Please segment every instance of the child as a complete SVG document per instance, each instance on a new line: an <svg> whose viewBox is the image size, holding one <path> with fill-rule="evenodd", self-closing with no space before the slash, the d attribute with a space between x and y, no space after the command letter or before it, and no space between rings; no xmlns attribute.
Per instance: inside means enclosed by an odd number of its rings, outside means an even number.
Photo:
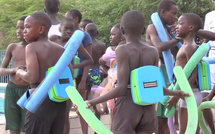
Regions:
<svg viewBox="0 0 215 134"><path fill-rule="evenodd" d="M93 23L93 21L89 19L84 19L82 22L81 20L80 27L84 32L85 30L85 28L87 24L92 23Z"/></svg>
<svg viewBox="0 0 215 134"><path fill-rule="evenodd" d="M88 24L87 24L85 29L90 35L92 39L92 56L94 63L92 64L88 74L89 82L88 80L88 85L86 85L90 88L89 89L91 89L91 87L95 85L99 86L101 84L100 69L99 69L100 67L99 60L101 57L105 52L106 47L104 43L97 40L97 36L98 32L97 27L94 23L90 23Z"/></svg>
<svg viewBox="0 0 215 134"><path fill-rule="evenodd" d="M24 33L24 38L28 44L26 47L26 62L27 70L19 69L16 74L22 79L30 83L32 93L42 81L45 77L46 72L50 67L54 66L64 51L63 47L49 40L47 35L50 27L51 27L51 22L49 18L45 13L41 12L36 12L26 17L24 24L25 28ZM25 125L26 134L49 134L47 133L56 134L62 134L63 132L66 108L66 102L57 103L50 100L47 93L47 96L40 106L38 108L34 114L27 110Z"/></svg>
<svg viewBox="0 0 215 134"><path fill-rule="evenodd" d="M159 38L154 25L152 24L151 24L147 27L146 36L146 42L155 47L158 49L161 62L161 66L162 72L164 76L165 84L168 84L169 82L165 66L164 61L162 54L162 52L167 50L170 49L172 54L174 58L175 59L178 49L176 45L180 40L174 39L173 39L170 37L168 32L166 32L166 35L168 39L169 40L165 42L161 42L160 38ZM173 25L176 23L177 19L178 7L176 2L171 0L163 0L159 3L158 8L158 13L161 20L166 31L168 31L166 27L166 25ZM157 106L158 126L158 132L155 133L158 134L169 134L168 119L164 114L166 107L165 109L166 106L160 103L159 102Z"/></svg>
<svg viewBox="0 0 215 134"><path fill-rule="evenodd" d="M52 35L50 38L50 40L59 44L63 47L70 38L75 30L75 25L73 20L68 18L64 18L61 23L60 27L60 31L62 35L60 36L56 35ZM85 49L82 44L81 44L79 48L78 47L78 52L82 54L84 58L84 60L79 64L75 66L78 68L82 68L87 65L91 64L93 61L92 57L89 54ZM64 129L64 134L69 134L70 127L69 116L69 112L71 108L72 104L73 103L69 100L65 103L67 103L66 113ZM75 68L74 65L73 68Z"/></svg>
<svg viewBox="0 0 215 134"><path fill-rule="evenodd" d="M52 25L50 29L49 30L48 37L53 36L51 35L56 35L61 36L61 34L59 30L60 26L60 22L57 18L58 10L59 12L59 7L60 3L59 0L45 0L44 3L44 11L49 17L52 23Z"/></svg>
<svg viewBox="0 0 215 134"><path fill-rule="evenodd" d="M133 10L127 12L122 16L121 23L121 29L124 36L126 40L126 44L121 45L117 47L116 51L117 71L117 87L113 89L104 95L89 101L86 101L88 108L97 104L108 100L114 98L118 97L116 103L112 127L112 131L115 133L129 134L138 133L147 133L147 134L155 132L157 129L157 119L154 105L142 106L134 104L131 95L131 90L128 86L130 82L130 73L132 70L142 66L148 65L152 65L156 66L158 65L159 55L157 49L147 44L141 40L141 37L144 32L145 27L144 26L145 21L142 13L138 11ZM186 96L189 94L184 94L183 92L179 91L176 92L167 90L168 89L164 88L164 95L173 94L181 96Z"/></svg>
<svg viewBox="0 0 215 134"><path fill-rule="evenodd" d="M195 35L197 31L201 28L201 20L199 16L195 14L191 13L185 13L187 14L183 14L178 20L178 24L176 27L176 32L177 36L182 38L183 40L183 44L181 48L180 48L176 57L175 67L176 66L180 66L183 68L191 57L198 47L196 43L195 42ZM183 100L180 101L179 112L179 122L180 132L181 134L185 133L186 128L187 124L187 119L188 119L186 102ZM197 104L198 107L202 101L202 95L200 91L196 82L197 78L197 68L195 68L188 80L191 87L195 96ZM172 97L174 98L170 99L169 104L178 99L176 97ZM170 104L170 108L172 105L173 104Z"/></svg>
<svg viewBox="0 0 215 134"><path fill-rule="evenodd" d="M117 46L122 44L125 43L125 40L120 29L120 24L116 24L111 28L110 35L110 43L113 45L107 48L105 53L100 59L100 63L105 71L108 72L108 76L104 82L101 84L105 83L104 88L100 94L100 96L104 94L105 94L112 89L114 84L116 81L116 67L111 66L111 60L113 63L116 59L116 57L115 50ZM100 105L97 105L97 108L100 113L108 112L107 111L109 107L110 110L111 116L111 118L113 118L114 100L115 99L111 99L108 104L109 104L107 109L107 103L105 102L102 103L103 107L103 110L101 110ZM106 81L108 82L105 82Z"/></svg>
<svg viewBox="0 0 215 134"><path fill-rule="evenodd" d="M24 21L26 17L25 15L18 20L16 28L17 28L17 38L22 42L17 43L13 43L8 46L6 50L5 56L2 62L0 70L0 75L3 76L10 75L10 80L7 85L6 89L5 98L5 109L6 127L7 131L9 129L11 134L14 133L19 134L21 131L24 132L24 126L26 110L23 109L19 107L16 103L20 97L24 94L29 87L29 86L28 82L24 81L16 76L16 71L20 68L25 66L26 65L25 56L25 48L27 44L23 37L24 25ZM9 64L9 63L12 58L13 58L12 63L12 68L7 68Z"/></svg>
<svg viewBox="0 0 215 134"><path fill-rule="evenodd" d="M80 68L79 71L78 77L76 78L77 88L83 99L86 100L87 89L86 88L86 82L90 66L89 65L82 68ZM75 27L76 29L80 29L79 26L80 21L81 23L82 15L80 11L76 9L71 9L73 10L69 10L65 15L65 18L69 18L73 20L75 23ZM84 38L82 42L82 43L84 47L91 56L92 54L92 40L90 36L87 32L84 31ZM88 134L88 125L80 115L80 120L83 134ZM82 62L84 60L83 55L79 54L78 55L79 59L80 57L80 62Z"/></svg>

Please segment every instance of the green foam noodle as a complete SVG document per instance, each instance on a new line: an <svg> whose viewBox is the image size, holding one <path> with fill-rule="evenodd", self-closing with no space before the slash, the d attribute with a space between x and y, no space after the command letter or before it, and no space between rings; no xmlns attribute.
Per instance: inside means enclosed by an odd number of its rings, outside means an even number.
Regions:
<svg viewBox="0 0 215 134"><path fill-rule="evenodd" d="M202 102L198 108L198 113L199 121L199 125L201 129L204 134L212 134L210 130L208 128L204 119L203 112L202 110L205 109L211 108L215 108L215 102L209 101L204 101L206 102Z"/></svg>
<svg viewBox="0 0 215 134"><path fill-rule="evenodd" d="M87 105L86 104L81 96L75 87L71 86L68 86L66 89L66 91L69 97L73 103L74 104L78 106L78 108L79 112L84 119L95 132L99 134L113 134L107 127L103 125L99 119L98 121L98 119L91 110L86 108Z"/></svg>
<svg viewBox="0 0 215 134"><path fill-rule="evenodd" d="M179 66L178 66L174 68L173 71L175 75L179 85L182 91L186 92L184 93L188 93L192 96L186 97L185 96L185 100L187 104L188 118L187 127L185 133L186 134L195 134L197 129L198 123L198 113L197 106L196 102L195 97L192 90L186 77L181 67Z"/></svg>

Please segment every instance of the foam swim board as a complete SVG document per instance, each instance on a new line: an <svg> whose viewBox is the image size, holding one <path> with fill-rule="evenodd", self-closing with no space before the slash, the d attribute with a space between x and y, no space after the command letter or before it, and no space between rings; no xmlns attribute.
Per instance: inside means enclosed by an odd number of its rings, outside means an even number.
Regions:
<svg viewBox="0 0 215 134"><path fill-rule="evenodd" d="M86 104L83 99L80 95L76 88L72 86L68 86L66 89L66 91L69 97L73 103L74 104L78 106L78 110L81 115L84 119L95 132L99 134L113 134L108 128L104 126L105 125L100 122L100 121L94 114L91 110L86 108L87 105Z"/></svg>
<svg viewBox="0 0 215 134"><path fill-rule="evenodd" d="M61 75L69 64L74 56L80 45L82 40L83 40L84 34L81 30L76 30L65 45L65 50L57 62L54 67L50 72L44 79L34 92L29 98L25 107L28 110L33 113L37 110L38 107L43 101L47 95L49 90L50 90L53 85Z"/></svg>
<svg viewBox="0 0 215 134"><path fill-rule="evenodd" d="M200 61L202 62L198 63L197 67L198 69L198 79L199 87L200 91L207 90L211 90L211 83L210 72L209 63L204 61Z"/></svg>
<svg viewBox="0 0 215 134"><path fill-rule="evenodd" d="M131 91L133 100L135 104L142 105L148 105L159 102L160 101L164 99L163 90L163 78L159 68L155 66L149 66L151 65L147 66L140 67L131 71L130 79L131 81Z"/></svg>
<svg viewBox="0 0 215 134"><path fill-rule="evenodd" d="M58 102L62 102L68 100L69 98L65 90L66 88L67 87L71 85L72 86L74 86L73 81L72 75L69 67L66 67L65 71L62 74L58 80L57 80L49 91L48 93L49 97L52 101ZM54 67L50 67L47 72L47 76L53 68Z"/></svg>
<svg viewBox="0 0 215 134"><path fill-rule="evenodd" d="M186 78L190 78L188 77L190 76L192 72L205 54L209 50L209 46L205 43L204 43L199 46L199 47L191 57L187 63L184 67L183 70L186 77ZM165 116L167 117L171 117L173 116L175 107L173 106L172 108L174 109L166 109L165 114L166 112ZM180 88L178 84L178 83L177 81L174 87L173 84L167 89L174 90L179 90ZM167 98L161 102L162 104L166 105L169 98L169 97Z"/></svg>
<svg viewBox="0 0 215 134"><path fill-rule="evenodd" d="M165 42L169 40L168 39L163 25L162 21L161 21L159 16L157 12L156 12L151 15L151 19L155 27L157 34L161 41L161 42ZM167 75L170 83L174 82L173 81L173 71L174 65L172 57L171 50L169 49L165 51L162 51L162 53L165 65L167 71Z"/></svg>
<svg viewBox="0 0 215 134"><path fill-rule="evenodd" d="M198 108L198 113L199 121L199 125L201 129L201 131L205 134L212 134L210 130L208 128L204 119L203 112L202 110L210 108L215 108L215 102L211 101L204 101L206 102L202 102Z"/></svg>
<svg viewBox="0 0 215 134"><path fill-rule="evenodd" d="M74 56L73 61L73 65L79 64L80 62L80 58L78 56ZM74 78L77 78L79 72L79 68L75 68L74 70L73 68L74 74Z"/></svg>
<svg viewBox="0 0 215 134"><path fill-rule="evenodd" d="M184 72L180 66L178 66L173 69L175 70L173 70L178 83L182 91L186 93L188 93L192 96L186 97L185 96L185 100L187 105L188 118L187 127L185 133L186 134L195 134L197 129L198 123L198 113L197 106L196 102L195 97L191 88L188 81L186 76L185 76Z"/></svg>

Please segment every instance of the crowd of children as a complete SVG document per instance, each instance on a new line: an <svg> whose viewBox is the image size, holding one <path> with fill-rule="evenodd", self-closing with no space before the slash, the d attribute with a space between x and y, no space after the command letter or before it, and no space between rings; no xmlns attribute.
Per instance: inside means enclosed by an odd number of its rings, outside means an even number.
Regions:
<svg viewBox="0 0 215 134"><path fill-rule="evenodd" d="M162 52L170 49L175 62L174 65L184 67L185 65L198 48L195 38L197 34L204 38L214 40L215 36L212 32L201 30L202 23L200 18L197 14L191 13L186 13L177 18L178 12L178 7L175 1L169 0L162 0L158 6L158 13L164 27L168 41L161 41L155 28L154 24L150 24L145 31L145 21L144 16L140 11L134 10L128 11L124 13L119 24L114 25L110 31L110 41L111 45L106 49L105 44L97 39L98 31L97 25L91 19L85 19L82 21L82 15L80 11L76 9L72 9L65 13L65 18L60 21L56 18L59 8L59 0L45 0L44 7L45 13L41 12L36 12L24 17L20 18L17 23L17 38L22 42L10 44L7 48L5 56L0 69L0 75L11 75L10 80L6 86L5 104L6 129L9 129L11 134L20 134L21 131L27 134L69 134L69 112L73 104L70 100L63 102L54 102L49 99L48 95L39 107L35 113L21 109L16 103L19 98L30 88L32 94L45 77L46 72L50 67L54 66L64 51L64 46L73 34L75 30L82 30L84 33L84 37L77 51L77 55L80 59L80 64L74 65L68 64L74 77L72 69L79 68L79 72L75 81L77 89L87 104L87 108L93 107L96 115L99 119L101 114L111 113L111 132L119 134L150 134L154 133L159 134L170 134L168 123L168 119L164 114L166 107L170 108L180 100L179 106L179 133L184 134L187 126L188 119L186 103L183 98L191 96L179 90L173 91L167 89L169 83ZM168 102L167 106L160 103L143 106L138 105L133 102L131 91L130 74L131 71L140 67L149 65L159 67L162 71L166 86L163 87L163 94L169 96L173 96ZM198 107L202 101L211 101L215 94L215 88L203 99L197 83L197 66L188 79L190 85L195 96ZM88 125L84 120L80 114L79 116L83 134L88 134ZM213 134L215 131L211 115L207 121ZM176 33L176 38L171 37L166 25L172 26L171 33ZM13 57L12 68L10 69L6 68ZM175 45L180 42L184 43L180 49ZM146 33L145 41L141 36ZM75 108L78 112L78 107L74 105ZM196 132L199 133L199 127Z"/></svg>

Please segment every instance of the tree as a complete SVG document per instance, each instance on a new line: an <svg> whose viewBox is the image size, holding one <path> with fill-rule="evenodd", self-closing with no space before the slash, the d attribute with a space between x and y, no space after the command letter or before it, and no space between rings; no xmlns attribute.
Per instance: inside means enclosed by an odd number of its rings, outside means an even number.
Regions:
<svg viewBox="0 0 215 134"><path fill-rule="evenodd" d="M99 33L99 39L104 42L108 45L110 45L109 41L110 31L111 27L116 24L120 22L120 19L124 12L131 10L139 10L144 14L146 23L145 24L146 26L151 23L150 17L152 13L157 11L157 6L161 0L102 0L60 0L60 6L59 19L62 19L67 10L74 9L79 9L83 15L83 19L87 18L93 20L98 27ZM13 42L17 42L16 35L16 30L15 26L17 21L21 16L28 15L36 11L43 11L43 4L44 0L24 0L20 1L16 0L0 0L0 29L2 37L0 35L0 49L4 49L9 44ZM175 0L178 5L180 10L177 16L179 16L183 13L189 12L192 13L196 13L200 15L203 21L205 15L208 11L212 10L212 5L210 0Z"/></svg>

